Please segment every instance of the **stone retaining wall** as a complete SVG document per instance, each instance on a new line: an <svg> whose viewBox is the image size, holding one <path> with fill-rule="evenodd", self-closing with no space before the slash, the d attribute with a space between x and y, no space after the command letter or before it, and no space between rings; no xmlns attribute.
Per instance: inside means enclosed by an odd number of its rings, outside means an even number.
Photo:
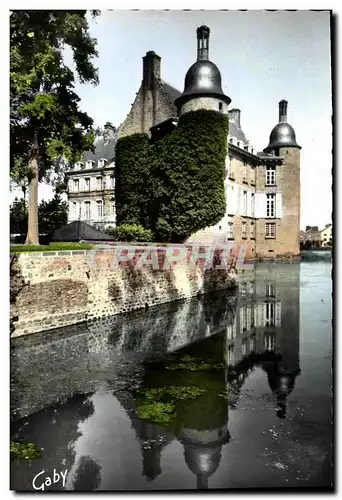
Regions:
<svg viewBox="0 0 342 500"><path fill-rule="evenodd" d="M191 248L186 248L187 254L183 261L170 263L169 267L165 264L166 247L151 250L151 265L146 264L136 267L144 249L135 248L133 260L114 265L116 248L91 251L71 251L19 254L11 257L11 314L13 327L12 337L69 325L186 298L211 291L235 287L236 283L235 271L228 268L217 270L212 268L204 269L204 260L198 260L195 266L189 263ZM173 254L177 256L177 249L172 249Z"/></svg>

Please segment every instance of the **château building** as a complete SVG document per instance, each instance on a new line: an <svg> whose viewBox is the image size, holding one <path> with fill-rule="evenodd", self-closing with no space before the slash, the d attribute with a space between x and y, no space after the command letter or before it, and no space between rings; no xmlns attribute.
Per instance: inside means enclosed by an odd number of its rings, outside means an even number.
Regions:
<svg viewBox="0 0 342 500"><path fill-rule="evenodd" d="M115 203L114 199L115 183L114 166L115 149L117 137L117 131L110 123L106 123L102 134L97 136L95 140L95 152L86 152L81 161L77 162L67 173L68 181L68 200L69 204L68 215L68 223L77 220L81 220L99 229L104 229L109 226L114 227L116 218L115 213Z"/></svg>
<svg viewBox="0 0 342 500"><path fill-rule="evenodd" d="M190 111L203 109L214 110L229 115L228 151L226 162L226 173L225 186L227 203L225 215L219 223L194 234L188 241L209 243L218 238L238 244L247 243L250 256L264 258L286 256L296 256L300 254L300 147L297 143L295 131L287 120L288 101L280 100L278 122L271 132L268 145L259 153L248 140L241 126L241 110L236 108L228 109L232 99L223 93L221 74L218 68L209 58L209 45L210 29L202 25L197 31L197 60L189 69L185 77L184 88L182 93L164 81L161 75L161 58L151 50L143 58L142 82L127 117L118 129L118 138L137 133L147 133L154 139L164 136L177 126L179 116ZM88 152L76 171L69 172L70 221L79 217L98 226L113 225L115 221L114 192L111 188L115 183L104 186L101 180L111 176L114 170L114 148L110 159L102 150L105 138L101 138L94 159ZM91 181L95 187L85 192ZM86 176L94 178L85 184ZM92 168L86 165L93 160Z"/></svg>

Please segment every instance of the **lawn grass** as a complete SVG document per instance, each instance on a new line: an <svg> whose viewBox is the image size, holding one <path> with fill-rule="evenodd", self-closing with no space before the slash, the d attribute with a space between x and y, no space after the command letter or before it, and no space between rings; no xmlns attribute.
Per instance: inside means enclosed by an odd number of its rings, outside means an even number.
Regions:
<svg viewBox="0 0 342 500"><path fill-rule="evenodd" d="M79 250L88 250L94 248L95 245L85 243L67 242L55 242L48 245L10 245L10 253L20 253L37 252L58 251Z"/></svg>

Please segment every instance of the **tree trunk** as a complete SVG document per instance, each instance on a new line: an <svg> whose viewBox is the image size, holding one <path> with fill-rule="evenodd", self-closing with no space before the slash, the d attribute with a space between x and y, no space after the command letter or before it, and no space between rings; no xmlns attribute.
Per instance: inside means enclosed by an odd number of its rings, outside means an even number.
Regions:
<svg viewBox="0 0 342 500"><path fill-rule="evenodd" d="M29 184L28 189L28 230L25 244L39 245L38 217L38 156L36 150L31 156L29 162L29 168L32 174Z"/></svg>

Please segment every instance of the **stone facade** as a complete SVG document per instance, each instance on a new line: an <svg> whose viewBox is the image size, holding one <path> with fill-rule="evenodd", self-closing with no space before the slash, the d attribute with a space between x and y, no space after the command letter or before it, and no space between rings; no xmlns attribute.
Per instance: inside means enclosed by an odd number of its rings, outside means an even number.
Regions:
<svg viewBox="0 0 342 500"><path fill-rule="evenodd" d="M228 114L228 105L224 102L217 98L207 97L197 97L199 98L194 98L186 102L182 105L180 113L184 114L188 112L195 111L203 109L222 112L224 114Z"/></svg>
<svg viewBox="0 0 342 500"><path fill-rule="evenodd" d="M129 262L121 262L114 268L115 248L103 250L64 252L48 253L44 255L30 254L19 254L10 273L17 271L16 279L11 283L12 290L20 280L24 283L17 294L11 309L12 318L15 318L13 336L46 330L148 307L176 300L188 298L206 292L234 287L236 283L234 271L227 268L222 270L204 269L204 261L199 260L196 265L191 265L189 261L190 249L186 258L179 262L171 262L168 269L164 269L167 248L157 249L151 253L152 261L155 265L145 265L138 268L135 264L141 256L142 250L136 248L133 260Z"/></svg>
<svg viewBox="0 0 342 500"><path fill-rule="evenodd" d="M150 135L150 129L156 125L178 115L172 100L178 96L179 92L161 80L161 58L151 50L143 57L143 77L142 82L135 99L127 116L123 123L119 126L118 133L119 137L127 136L136 133L145 133Z"/></svg>
<svg viewBox="0 0 342 500"><path fill-rule="evenodd" d="M81 220L101 230L110 227L115 227L116 223L115 196L115 180L114 171L115 165L114 160L117 135L117 131L111 124L107 123L102 134L97 137L95 141L95 152L86 152L83 158L69 169L67 173L68 185L68 200L69 204L68 219L69 223L77 220Z"/></svg>
<svg viewBox="0 0 342 500"><path fill-rule="evenodd" d="M283 158L282 164L275 166L275 186L269 186L265 183L266 175L266 166L260 166L257 170L257 188L259 193L265 195L274 193L275 197L281 195L281 206L278 206L276 201L275 213L275 217L259 218L256 221L256 251L257 257L265 258L270 256L270 254L276 258L283 256L299 256L300 252L300 153L299 149L287 147L288 148L280 148L279 156ZM266 224L274 224L275 228L274 237L266 234Z"/></svg>

